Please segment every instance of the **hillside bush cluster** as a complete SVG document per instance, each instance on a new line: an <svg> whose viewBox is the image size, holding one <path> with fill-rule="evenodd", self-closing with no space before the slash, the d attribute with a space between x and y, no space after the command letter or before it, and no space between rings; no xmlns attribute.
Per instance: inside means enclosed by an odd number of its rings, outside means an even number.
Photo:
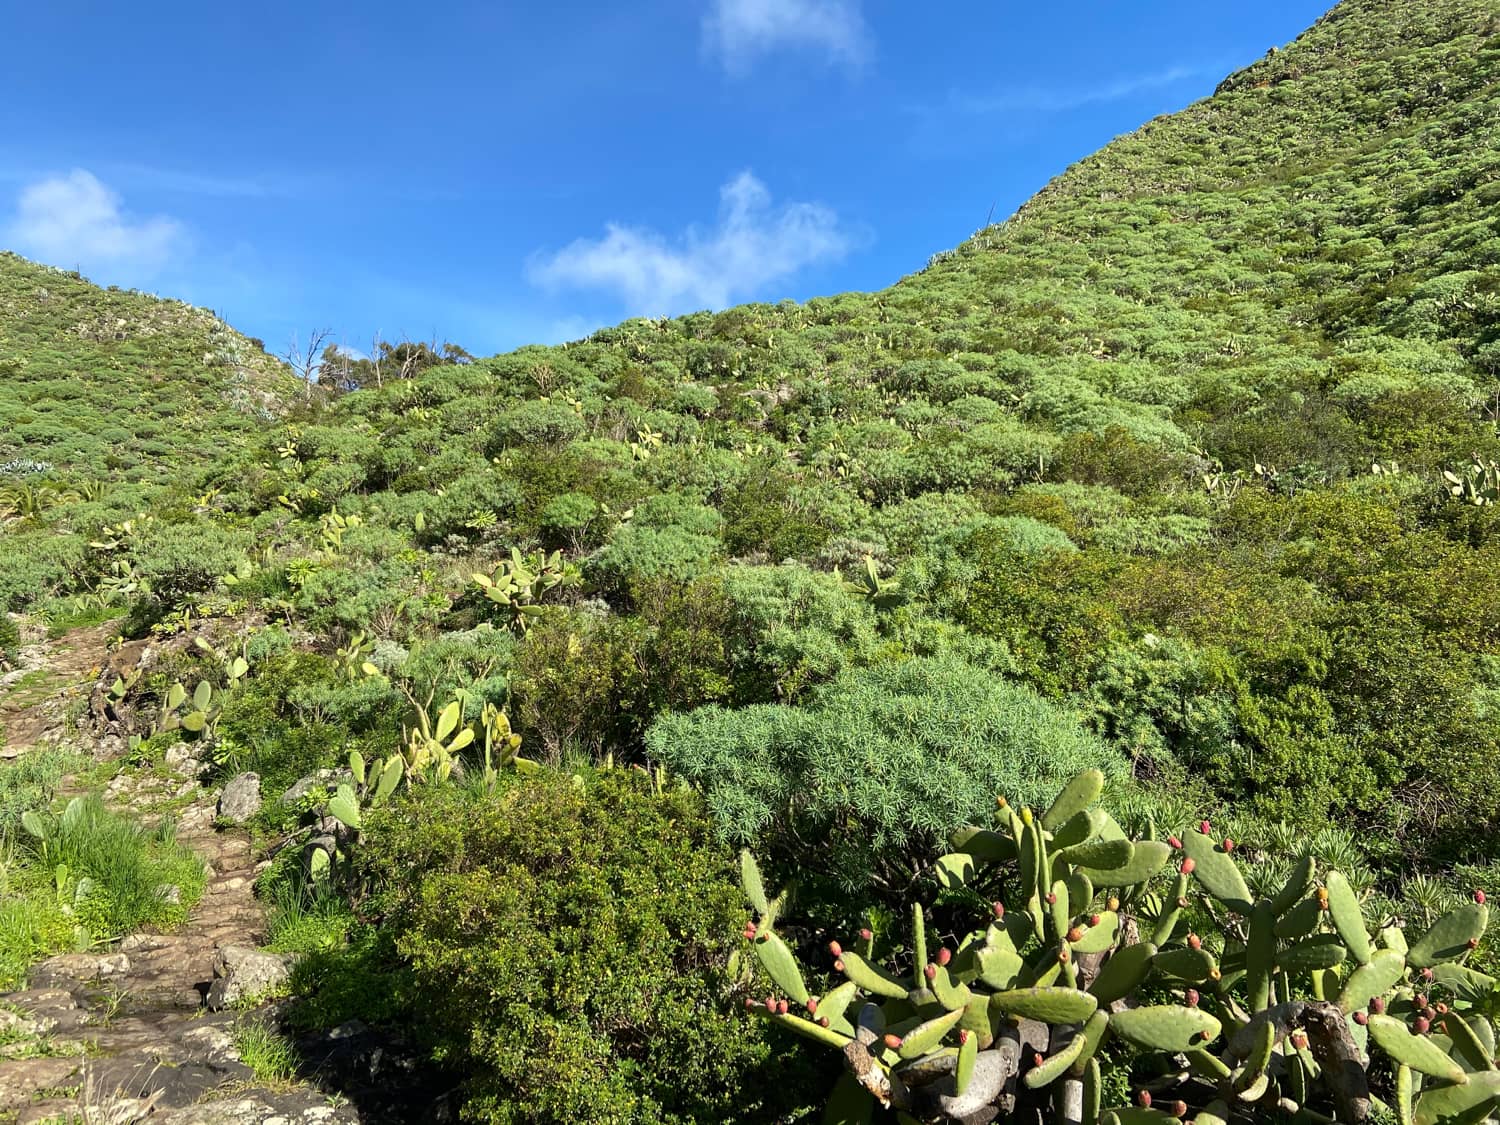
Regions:
<svg viewBox="0 0 1500 1125"><path fill-rule="evenodd" d="M839 1070L792 1051L785 1034L729 1011L786 984L746 958L732 856L747 845L788 895L776 930L800 956L863 928L890 934L913 898L937 896L938 941L962 940L958 907L988 906L931 868L961 825L991 823L996 799L1040 805L1081 770L1109 779L1104 808L1133 834L1165 836L1209 818L1285 877L1294 852L1344 872L1370 925L1434 918L1479 888L1500 894L1500 435L1500 24L1487 0L1347 0L1296 43L1229 77L1214 97L1146 126L1065 172L1019 212L884 291L627 322L567 344L479 359L454 346L386 344L301 386L211 316L0 256L0 610L52 623L116 620L123 636L155 638L169 655L110 703L141 764L187 739L218 780L253 769L270 795L306 781L299 799L266 801L256 831L333 843L279 851L261 886L277 902L272 939L299 954L297 1021L325 1027L353 1018L401 1027L462 1076L474 1121L785 1122L820 1101ZM94 937L142 921L125 867L108 912L76 915ZM5 945L29 957L72 940L51 916ZM169 858L170 841L143 836L117 850ZM83 845L58 858L78 873L94 862ZM26 895L52 877L28 859ZM1170 893L1170 871L1141 893Z"/></svg>

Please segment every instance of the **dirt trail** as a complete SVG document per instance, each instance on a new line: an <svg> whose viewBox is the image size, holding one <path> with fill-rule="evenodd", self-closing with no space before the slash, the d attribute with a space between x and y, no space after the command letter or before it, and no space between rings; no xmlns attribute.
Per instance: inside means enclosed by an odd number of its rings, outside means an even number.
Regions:
<svg viewBox="0 0 1500 1125"><path fill-rule="evenodd" d="M256 871L249 838L243 831L215 829L216 794L202 790L196 778L154 772L118 775L105 791L106 802L149 820L165 802L178 807L178 839L204 857L208 886L183 925L170 933L130 935L109 951L66 954L34 966L25 989L0 995L0 1125L66 1120L88 1105L115 1125L136 1121L238 1125L358 1122L354 1109L304 1083L260 1084L235 1047L234 1025L259 1014L244 1010L209 1012L204 1003L213 978L215 953L225 946L255 946L265 938L265 910L252 891ZM68 742L98 758L119 752L119 739L93 740L69 728L67 715L80 713L105 670L117 673L140 657L141 643L111 653L106 645L116 630L106 624L26 647L21 668L0 680L0 759L14 759L35 747Z"/></svg>
<svg viewBox="0 0 1500 1125"><path fill-rule="evenodd" d="M107 646L118 631L113 623L75 630L56 640L39 638L22 648L18 667L0 678L0 759L13 759L36 745L61 737L68 709L76 700L87 698L100 669L110 664L112 658ZM122 652L115 660L129 659L129 653ZM141 645L131 646L137 654Z"/></svg>

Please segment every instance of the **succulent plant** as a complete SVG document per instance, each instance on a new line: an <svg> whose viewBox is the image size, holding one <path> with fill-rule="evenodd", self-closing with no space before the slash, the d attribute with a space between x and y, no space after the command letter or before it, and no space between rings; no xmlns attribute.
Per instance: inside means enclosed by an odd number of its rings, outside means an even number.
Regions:
<svg viewBox="0 0 1500 1125"><path fill-rule="evenodd" d="M540 603L545 595L554 589L577 585L581 579L577 569L565 563L560 551L526 556L513 547L510 558L498 562L490 573L473 573L472 580L489 600L505 610L510 628L517 633L523 633L528 629L532 619L542 613Z"/></svg>
<svg viewBox="0 0 1500 1125"><path fill-rule="evenodd" d="M993 901L981 925L930 957L924 909L913 906L909 966L899 974L880 963L886 937L865 929L854 944L829 944L838 983L816 996L791 946L776 930L781 901L770 897L752 857L742 856L742 885L755 914L744 933L775 993L745 1001L748 1010L843 1054L845 1071L832 1095L825 1121L867 1122L880 1106L905 1122L1059 1121L1077 1125L1194 1122L1203 1125L1288 1120L1359 1123L1383 1105L1403 1123L1476 1122L1500 1111L1500 1079L1492 1020L1498 983L1463 964L1489 924L1483 893L1449 911L1411 939L1393 922L1371 933L1350 880L1306 856L1293 864L1274 894L1252 894L1234 841L1218 837L1207 820L1181 837L1131 839L1109 813L1095 807L1105 780L1097 770L1076 777L1041 814L1000 801L994 827L961 829L929 870L947 900ZM1137 1091L1134 1105L1104 1105L1104 1047L1111 1067L1126 1066Z"/></svg>

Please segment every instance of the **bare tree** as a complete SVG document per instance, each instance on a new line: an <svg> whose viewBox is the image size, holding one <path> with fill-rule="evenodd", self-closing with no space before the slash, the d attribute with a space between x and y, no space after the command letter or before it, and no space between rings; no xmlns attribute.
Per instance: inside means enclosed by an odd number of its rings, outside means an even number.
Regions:
<svg viewBox="0 0 1500 1125"><path fill-rule="evenodd" d="M324 351L333 334L330 329L321 329L309 333L305 346L299 344L298 334L294 332L287 350L280 356L304 382L306 398L310 400L312 385L317 382L326 362Z"/></svg>

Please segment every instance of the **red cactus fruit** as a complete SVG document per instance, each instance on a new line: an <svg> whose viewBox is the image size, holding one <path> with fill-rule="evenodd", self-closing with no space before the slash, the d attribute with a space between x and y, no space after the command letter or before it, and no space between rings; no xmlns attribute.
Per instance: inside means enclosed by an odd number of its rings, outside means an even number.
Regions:
<svg viewBox="0 0 1500 1125"><path fill-rule="evenodd" d="M887 1033L883 1038L883 1042L886 1047L892 1050L898 1050L901 1046L903 1042L901 1037L892 1033Z"/></svg>
<svg viewBox="0 0 1500 1125"><path fill-rule="evenodd" d="M805 1003L806 1010L811 1014L816 1014L819 1001L817 997L810 997Z"/></svg>
<svg viewBox="0 0 1500 1125"><path fill-rule="evenodd" d="M1180 838L1174 835L1168 837L1167 841L1172 848L1176 849L1180 849L1182 845Z"/></svg>
<svg viewBox="0 0 1500 1125"><path fill-rule="evenodd" d="M830 953L836 958L841 957L843 952L842 948L839 942L835 940L829 942L828 947Z"/></svg>
<svg viewBox="0 0 1500 1125"><path fill-rule="evenodd" d="M1003 919L1005 912L1005 908L1003 903L997 901L992 904L992 913L996 919Z"/></svg>
<svg viewBox="0 0 1500 1125"><path fill-rule="evenodd" d="M1096 913L1089 916L1088 925L1092 927L1098 926L1101 922L1101 915Z"/></svg>
<svg viewBox="0 0 1500 1125"><path fill-rule="evenodd" d="M1055 905L1058 900L1057 894L1049 892L1046 898L1047 905Z"/></svg>
<svg viewBox="0 0 1500 1125"><path fill-rule="evenodd" d="M1424 981L1432 981L1435 976L1433 969L1429 967L1421 969L1421 976Z"/></svg>
<svg viewBox="0 0 1500 1125"><path fill-rule="evenodd" d="M861 928L859 935L862 941L869 942L873 940L873 932L868 928Z"/></svg>
<svg viewBox="0 0 1500 1125"><path fill-rule="evenodd" d="M1481 889L1476 889L1473 894L1474 902L1480 905L1484 905L1486 902L1486 893Z"/></svg>
<svg viewBox="0 0 1500 1125"><path fill-rule="evenodd" d="M1173 1103L1170 1109L1171 1116L1180 1117L1185 1117L1188 1111L1188 1107L1185 1101L1179 1099Z"/></svg>
<svg viewBox="0 0 1500 1125"><path fill-rule="evenodd" d="M1426 1034L1430 1028L1430 1022L1427 1017L1419 1015L1413 1022L1413 1031L1417 1034Z"/></svg>
<svg viewBox="0 0 1500 1125"><path fill-rule="evenodd" d="M1200 822L1199 830L1204 835L1212 835L1211 825L1209 821L1205 819Z"/></svg>
<svg viewBox="0 0 1500 1125"><path fill-rule="evenodd" d="M775 996L768 996L764 1002L766 1009L772 1012L775 1012L777 1008L777 1002Z"/></svg>
<svg viewBox="0 0 1500 1125"><path fill-rule="evenodd" d="M1033 1058L1033 1066L1038 1067L1042 1066L1045 1060L1043 1055L1039 1053L1034 1053Z"/></svg>
<svg viewBox="0 0 1500 1125"><path fill-rule="evenodd" d="M1137 1093L1137 1102L1143 1108L1150 1108L1152 1103L1152 1096L1148 1090L1142 1089Z"/></svg>
<svg viewBox="0 0 1500 1125"><path fill-rule="evenodd" d="M835 960L834 965L835 971L842 972L846 969L843 960Z"/></svg>
<svg viewBox="0 0 1500 1125"><path fill-rule="evenodd" d="M828 1017L819 1017L817 1021L818 1025L823 1028L828 1028L831 1026L831 1022Z"/></svg>
<svg viewBox="0 0 1500 1125"><path fill-rule="evenodd" d="M961 1029L958 1036L960 1044L966 1044L971 1034L969 1030L965 1029Z"/></svg>
<svg viewBox="0 0 1500 1125"><path fill-rule="evenodd" d="M1227 854L1233 851L1235 846L1234 842L1231 838L1226 837L1223 842L1223 849Z"/></svg>
<svg viewBox="0 0 1500 1125"><path fill-rule="evenodd" d="M1384 997L1377 996L1371 999L1369 1007L1370 1011L1376 1014L1384 1014L1387 1004Z"/></svg>
<svg viewBox="0 0 1500 1125"><path fill-rule="evenodd" d="M929 981L934 980L937 974L937 965L929 963L924 969L924 974Z"/></svg>
<svg viewBox="0 0 1500 1125"><path fill-rule="evenodd" d="M779 1015L787 1015L790 1007L788 1000L783 999L778 1002L777 1009Z"/></svg>
<svg viewBox="0 0 1500 1125"><path fill-rule="evenodd" d="M1188 988L1185 994L1185 998L1187 1006L1192 1007L1198 1007L1201 997L1199 991L1193 988Z"/></svg>
<svg viewBox="0 0 1500 1125"><path fill-rule="evenodd" d="M1428 998L1426 994L1418 993L1413 996L1413 1004L1415 1008L1420 1009L1425 1008L1428 1004Z"/></svg>
<svg viewBox="0 0 1500 1125"><path fill-rule="evenodd" d="M1085 931L1083 927L1075 925L1068 930L1066 936L1066 940L1070 943L1078 942L1084 935Z"/></svg>
<svg viewBox="0 0 1500 1125"><path fill-rule="evenodd" d="M1195 868L1195 861L1190 857L1183 859L1179 869L1181 874L1186 875L1191 874Z"/></svg>
<svg viewBox="0 0 1500 1125"><path fill-rule="evenodd" d="M757 1002L753 998L745 997L744 1004L746 1010L752 1010L757 1006Z"/></svg>
<svg viewBox="0 0 1500 1125"><path fill-rule="evenodd" d="M1200 950L1202 946L1202 941L1200 937L1194 933L1188 933L1186 941L1189 948L1195 951Z"/></svg>
<svg viewBox="0 0 1500 1125"><path fill-rule="evenodd" d="M1364 1027L1368 1021L1368 1015L1363 1011L1356 1011L1353 1015L1353 1019L1356 1024Z"/></svg>
<svg viewBox="0 0 1500 1125"><path fill-rule="evenodd" d="M937 963L942 966L948 965L952 957L952 952L947 947L943 947L938 950L937 957Z"/></svg>

